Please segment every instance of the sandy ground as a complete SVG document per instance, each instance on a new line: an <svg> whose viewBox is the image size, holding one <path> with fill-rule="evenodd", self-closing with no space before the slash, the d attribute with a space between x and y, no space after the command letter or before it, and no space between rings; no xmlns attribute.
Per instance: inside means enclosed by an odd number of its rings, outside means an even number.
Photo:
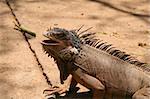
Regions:
<svg viewBox="0 0 150 99"><path fill-rule="evenodd" d="M37 33L37 38L29 40L39 59L44 68L44 70L50 79L53 84L59 84L59 72L55 63L52 59L47 57L42 50L40 42L43 38L42 33L48 29L46 28L55 26L62 27L68 29L74 29L78 28L82 25L85 25L85 29L90 27L94 27L90 30L93 32L97 32L98 37L103 40L114 45L119 49L124 51L132 55L138 59L144 62L150 63L150 19L148 19L150 16L150 12L148 11L150 8L149 4L150 4L149 0L108 0L110 1L102 0L10 0L10 2L13 7L18 18L23 25L29 29ZM11 15L9 10L4 1L5 0L0 0L0 99L44 99L43 90L48 87L48 86L35 60L33 55L29 49L28 46L21 33L14 30L13 18ZM79 91L85 91L86 89L82 87ZM144 46L138 46L139 44L146 45Z"/></svg>

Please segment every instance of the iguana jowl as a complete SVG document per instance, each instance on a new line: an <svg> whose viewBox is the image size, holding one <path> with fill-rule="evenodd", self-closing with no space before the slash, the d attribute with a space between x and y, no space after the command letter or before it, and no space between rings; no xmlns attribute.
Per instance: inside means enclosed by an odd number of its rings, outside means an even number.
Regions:
<svg viewBox="0 0 150 99"><path fill-rule="evenodd" d="M79 83L90 89L92 89L94 93L93 98L97 98L102 99L104 98L104 93L109 92L111 93L127 95L132 96L132 99L150 99L150 74L149 76L150 67L148 67L146 63L144 63L140 62L129 55L108 45L95 38L95 33L89 33L85 31L83 32L78 33L80 29L76 30L67 30L59 28L53 28L43 35L49 39L41 42L45 51L55 59L60 70L61 81L63 82L64 79L69 79L67 83L70 84L71 80L71 76L68 74L71 74L73 78L74 79ZM54 92L62 92L65 90L56 90L50 93L50 94Z"/></svg>

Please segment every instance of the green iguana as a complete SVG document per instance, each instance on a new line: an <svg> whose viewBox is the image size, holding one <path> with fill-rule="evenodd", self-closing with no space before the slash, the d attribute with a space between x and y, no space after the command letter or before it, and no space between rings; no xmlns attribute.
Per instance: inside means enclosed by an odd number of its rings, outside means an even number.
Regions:
<svg viewBox="0 0 150 99"><path fill-rule="evenodd" d="M75 81L92 90L93 92L93 98L96 99L104 99L105 92L106 93L117 94L119 95L132 97L132 99L150 99L150 67L147 66L148 64L139 61L124 52L120 51L113 47L111 47L111 44L104 43L100 40L99 39L95 39L95 33L88 33L87 30L83 31L79 33L79 32L81 28L76 30L68 30L60 28L53 28L44 33L44 36L48 38L48 40L44 40L40 43L42 44L44 49L48 55L52 56L56 62L60 70L61 82L64 83L61 87L57 88L52 88L48 90L46 90L48 94L59 93L64 93L67 89L71 82L75 80ZM76 85L75 83L74 86Z"/></svg>

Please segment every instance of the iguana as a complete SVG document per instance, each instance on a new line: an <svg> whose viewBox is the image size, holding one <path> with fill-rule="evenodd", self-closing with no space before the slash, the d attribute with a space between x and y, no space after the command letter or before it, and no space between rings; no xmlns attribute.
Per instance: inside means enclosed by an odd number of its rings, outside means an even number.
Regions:
<svg viewBox="0 0 150 99"><path fill-rule="evenodd" d="M105 92L106 93L111 93L126 96L130 96L134 99L150 99L150 67L147 66L148 64L140 62L128 54L117 49L111 46L111 44L104 43L100 40L95 38L95 33L91 33L87 32L87 30L80 32L80 29L72 30L68 30L60 28L54 27L55 28L49 30L45 33L43 34L47 39L48 40L44 40L40 43L43 45L43 49L48 53L48 55L52 56L56 62L60 70L61 82L65 81L63 87L57 88L49 89L49 94L52 94L56 92L60 93L60 94L66 91L66 88L70 85L72 78L77 82L90 89L93 91L93 98L96 99L104 99Z"/></svg>

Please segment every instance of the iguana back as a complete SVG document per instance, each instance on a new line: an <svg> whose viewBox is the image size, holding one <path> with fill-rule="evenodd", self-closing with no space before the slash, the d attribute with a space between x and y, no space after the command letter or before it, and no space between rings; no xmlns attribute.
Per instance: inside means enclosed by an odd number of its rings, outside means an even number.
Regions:
<svg viewBox="0 0 150 99"><path fill-rule="evenodd" d="M136 92L138 90L146 85L150 85L150 75L148 75L148 73L143 72L143 70L138 67L135 66L117 58L105 52L92 47L87 45L83 45L82 44L80 53L75 59L74 64L85 71L88 74L99 79L108 89L109 87L109 91L118 93L120 92L126 94L132 94Z"/></svg>

